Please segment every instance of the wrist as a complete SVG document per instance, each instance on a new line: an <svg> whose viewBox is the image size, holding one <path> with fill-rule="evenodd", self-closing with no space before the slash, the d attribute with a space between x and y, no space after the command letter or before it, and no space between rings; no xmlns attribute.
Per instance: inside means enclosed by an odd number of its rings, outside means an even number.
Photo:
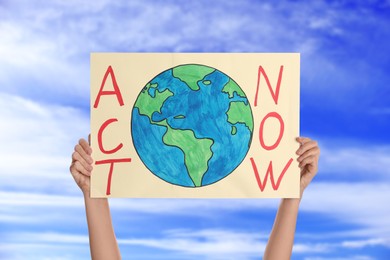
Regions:
<svg viewBox="0 0 390 260"><path fill-rule="evenodd" d="M90 199L91 198L90 195L90 190L88 189L86 190L82 190L83 195L85 199Z"/></svg>
<svg viewBox="0 0 390 260"><path fill-rule="evenodd" d="M281 203L286 205L291 206L295 208L298 208L300 204L301 198L285 198L283 199L282 199Z"/></svg>

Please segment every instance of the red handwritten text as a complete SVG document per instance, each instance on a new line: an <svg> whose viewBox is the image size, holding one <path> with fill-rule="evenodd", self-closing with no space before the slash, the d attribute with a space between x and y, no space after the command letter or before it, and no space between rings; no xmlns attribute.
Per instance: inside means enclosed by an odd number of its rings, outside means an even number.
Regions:
<svg viewBox="0 0 390 260"><path fill-rule="evenodd" d="M282 139L284 132L284 121L280 114L276 112L269 112L262 120L260 124L259 131L259 141L262 148L268 151L272 151L278 147ZM263 181L261 179L254 159L251 157L250 159L256 180L262 193L266 187L267 181L269 177L271 180L271 184L274 191L278 190L284 176L286 172L290 166L293 160L292 158L289 160L279 176L276 183L275 182L273 171L272 160L270 162ZM258 75L254 106L257 107L258 103L258 98L260 86L260 79L262 74L268 87L268 89L275 104L278 105L278 103L281 86L284 65L281 65L279 71L278 79L276 85L275 92L273 89L266 73L263 67L259 65L258 71ZM264 125L268 118L274 118L278 120L280 126L279 130L279 134L275 142L271 145L267 145L264 139Z"/></svg>
<svg viewBox="0 0 390 260"><path fill-rule="evenodd" d="M101 96L106 95L115 95L117 98L119 106L123 106L124 104L120 89L115 78L114 72L111 66L109 66L103 78L101 86L96 98L94 105L94 110L98 107ZM119 120L115 118L110 118L105 121L100 127L97 136L98 145L101 152L105 154L113 154L119 151L123 146L122 142L114 148L110 150L105 149L103 145L103 133L108 126L113 123ZM114 168L114 164L117 163L131 162L131 158L122 158L120 159L113 159L99 160L95 162L95 165L110 164L110 166L107 183L106 195L111 195L111 184L112 176ZM111 77L114 90L109 91L103 89L104 88L108 75L112 76Z"/></svg>

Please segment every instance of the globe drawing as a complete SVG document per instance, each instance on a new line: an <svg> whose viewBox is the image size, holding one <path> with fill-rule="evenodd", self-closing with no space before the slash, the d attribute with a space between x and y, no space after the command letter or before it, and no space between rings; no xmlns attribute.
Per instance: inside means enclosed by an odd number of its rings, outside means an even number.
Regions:
<svg viewBox="0 0 390 260"><path fill-rule="evenodd" d="M236 169L244 159L250 147L253 130L253 118L251 108L246 95L236 82L227 75L217 69L208 66L196 64L185 64L168 69L162 72L149 81L139 94L132 110L131 127L131 133L134 146L142 162L154 175L171 184L186 187L200 187L215 183L226 177Z"/></svg>

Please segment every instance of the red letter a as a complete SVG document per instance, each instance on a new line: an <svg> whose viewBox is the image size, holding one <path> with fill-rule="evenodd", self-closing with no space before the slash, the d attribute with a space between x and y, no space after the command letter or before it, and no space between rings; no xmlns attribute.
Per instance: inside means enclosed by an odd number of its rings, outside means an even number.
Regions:
<svg viewBox="0 0 390 260"><path fill-rule="evenodd" d="M100 100L100 97L103 95L116 95L117 98L120 105L121 106L123 106L124 105L120 90L117 84L113 70L111 66L109 66L103 78L103 79L99 92L97 96L94 104L94 108L97 108ZM108 75L112 76L111 77L114 89L113 91L107 91L103 90Z"/></svg>
<svg viewBox="0 0 390 260"><path fill-rule="evenodd" d="M258 185L261 191L263 192L266 186L266 185L268 178L269 174L270 176L271 182L273 190L278 190L279 187L284 175L291 164L293 160L292 158L288 161L282 172L279 177L276 184L275 183L273 174L272 161L270 161L269 166L266 173L264 180L264 182L262 183L258 172L257 167L255 163L253 158L250 158L252 165L256 178Z"/></svg>

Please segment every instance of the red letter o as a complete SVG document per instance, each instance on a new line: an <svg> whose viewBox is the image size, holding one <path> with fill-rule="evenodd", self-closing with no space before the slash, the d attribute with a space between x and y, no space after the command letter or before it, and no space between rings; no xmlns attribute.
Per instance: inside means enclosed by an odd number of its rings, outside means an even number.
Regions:
<svg viewBox="0 0 390 260"><path fill-rule="evenodd" d="M279 144L282 138L284 131L284 122L280 115L278 113L274 112L270 112L265 116L261 122L259 132L259 137L261 146L266 150L272 150L276 148ZM280 126L280 130L279 135L276 141L273 145L269 146L264 143L263 132L264 123L269 117L273 117L279 120Z"/></svg>

